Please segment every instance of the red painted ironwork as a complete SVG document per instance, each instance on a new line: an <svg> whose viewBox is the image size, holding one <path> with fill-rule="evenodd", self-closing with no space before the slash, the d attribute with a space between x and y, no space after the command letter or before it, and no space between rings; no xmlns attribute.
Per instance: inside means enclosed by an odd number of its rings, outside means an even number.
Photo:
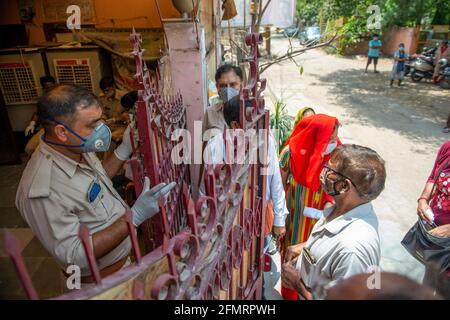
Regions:
<svg viewBox="0 0 450 320"><path fill-rule="evenodd" d="M33 285L30 277L27 271L23 258L21 254L20 243L8 230L4 230L4 241L5 251L9 256L14 265L26 294L29 299L34 300L38 299L38 295Z"/></svg>
<svg viewBox="0 0 450 320"><path fill-rule="evenodd" d="M148 176L153 185L163 182L177 181L177 188L171 194L167 203L160 199L160 212L153 221L147 222L143 230L148 253L142 256L139 248L129 209L123 218L128 224L136 262L103 279L100 275L88 239L89 233L84 226L80 227L80 235L96 285L63 295L55 299L260 299L262 294L262 273L266 262L263 253L263 227L265 223L266 195L265 163L256 163L208 165L204 173L205 193L195 200L191 197L188 164L174 165L171 160L171 153L176 142L171 141L171 135L175 129L185 128L186 111L179 94L174 98L164 98L160 96L157 78L152 78L142 60L141 36L133 31L130 37L133 44L133 53L136 63L136 80L139 86L135 122L131 132L133 144L133 153L130 160L137 196L142 190L143 177ZM269 124L269 114L265 109L261 93L265 87L265 80L258 78L258 45L262 39L259 34L249 34L245 42L251 49L248 85L241 92L241 123L244 130L255 130L266 133L257 145L263 152L263 157L267 156L267 131ZM14 261L18 261L18 271L30 298L37 298L24 266L20 264L20 256L14 248L13 240L4 241ZM245 112L244 99L251 100L251 112ZM246 144L246 155L251 151ZM228 150L229 142L225 141Z"/></svg>

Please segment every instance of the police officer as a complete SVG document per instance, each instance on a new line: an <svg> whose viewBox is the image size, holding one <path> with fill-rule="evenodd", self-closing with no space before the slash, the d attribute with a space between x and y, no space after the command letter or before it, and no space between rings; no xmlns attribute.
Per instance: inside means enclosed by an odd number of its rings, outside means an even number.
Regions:
<svg viewBox="0 0 450 320"><path fill-rule="evenodd" d="M64 271L70 265L76 265L81 269L81 283L93 282L83 246L78 237L80 223L86 224L90 231L90 240L100 273L104 277L122 268L127 262L131 247L126 222L121 218L128 207L113 187L111 179L130 156L132 152L129 129L125 132L123 141L114 152L112 156L100 162L95 153L108 150L111 140L111 131L102 121L102 109L98 98L88 90L74 85L60 85L45 93L38 102L38 111L40 120L45 129L41 142L29 161L23 173L16 195L16 206L25 220L46 249L57 261ZM136 227L159 211L158 200L161 196L167 198L175 183L166 184L162 183L150 189L148 178L145 178L144 189L131 209L133 216L133 222Z"/></svg>

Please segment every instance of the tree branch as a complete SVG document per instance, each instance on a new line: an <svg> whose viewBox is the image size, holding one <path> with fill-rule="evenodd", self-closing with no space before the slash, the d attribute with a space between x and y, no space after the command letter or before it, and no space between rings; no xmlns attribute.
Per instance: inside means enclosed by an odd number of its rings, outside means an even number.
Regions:
<svg viewBox="0 0 450 320"><path fill-rule="evenodd" d="M256 25L257 27L257 31L258 33L262 20L262 18L268 7L272 0L267 0L267 1L263 8L262 7L262 11L260 7L260 11L258 15L258 20ZM261 4L262 6L262 1L264 0L261 0Z"/></svg>
<svg viewBox="0 0 450 320"><path fill-rule="evenodd" d="M260 68L259 73L261 74L271 66L275 64L277 64L286 60L292 60L293 58L298 56L310 50L327 46L330 46L332 42L343 36L341 34L339 37L337 31L334 36L325 42L309 47L293 51L291 51L293 47L288 48L288 52L282 56L275 59L274 60L260 65Z"/></svg>

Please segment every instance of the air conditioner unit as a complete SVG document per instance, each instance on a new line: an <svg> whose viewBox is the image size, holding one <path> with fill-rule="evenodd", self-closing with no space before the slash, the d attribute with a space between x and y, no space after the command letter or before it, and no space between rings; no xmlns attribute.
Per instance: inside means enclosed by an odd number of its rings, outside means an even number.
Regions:
<svg viewBox="0 0 450 320"><path fill-rule="evenodd" d="M100 93L99 83L102 77L112 73L108 72L110 68L103 54L97 46L82 46L84 47L68 48L48 48L46 54L49 65L50 72L59 84L76 84L94 92L96 94Z"/></svg>
<svg viewBox="0 0 450 320"><path fill-rule="evenodd" d="M6 106L13 131L22 131L27 125L30 120L32 115L36 108L36 103L43 90L40 87L39 78L45 75L45 70L40 51L37 49L6 49L0 51L0 87Z"/></svg>

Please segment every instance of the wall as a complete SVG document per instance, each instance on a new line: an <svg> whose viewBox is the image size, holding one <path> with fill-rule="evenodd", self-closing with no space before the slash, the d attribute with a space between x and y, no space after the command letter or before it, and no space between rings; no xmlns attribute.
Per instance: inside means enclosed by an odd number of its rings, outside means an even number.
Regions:
<svg viewBox="0 0 450 320"><path fill-rule="evenodd" d="M396 50L398 50L398 46L400 43L404 43L407 54L414 54L417 50L417 46L419 33L418 29L414 28L397 27L393 27L392 29L386 32L381 36L382 46L381 51L384 56L393 56ZM349 46L345 51L347 55L367 55L368 49L368 41L363 41L357 44Z"/></svg>
<svg viewBox="0 0 450 320"><path fill-rule="evenodd" d="M96 27L101 28L120 28L133 26L136 28L161 28L160 18L156 7L155 0L130 0L122 1L100 0L95 0L96 23ZM162 18L175 18L181 16L169 0L158 0L161 11Z"/></svg>
<svg viewBox="0 0 450 320"><path fill-rule="evenodd" d="M43 19L42 4L42 0L35 0L35 13L36 15L32 23L27 23L25 24L27 32L29 39L29 44L34 44L44 42L45 38L43 28ZM7 24L20 24L21 22L19 14L19 10L18 5L16 0L7 0L5 1L0 1L0 12L3 12L0 16L0 25Z"/></svg>
<svg viewBox="0 0 450 320"><path fill-rule="evenodd" d="M418 29L414 28L398 27L394 27L384 34L382 38L383 44L383 54L391 56L398 50L398 46L401 42L405 44L405 49L408 54L416 53L418 36L419 34Z"/></svg>
<svg viewBox="0 0 450 320"><path fill-rule="evenodd" d="M94 0L94 4L96 27L101 28L129 28L133 26L137 28L161 28L161 24L156 5L154 0L128 0L124 1L116 0ZM45 42L45 37L43 27L44 20L43 9L44 0L35 0L35 16L32 23L26 23L27 32L29 36L29 45ZM19 8L16 0L2 0L0 3L0 12L2 12L0 19L0 25L5 24L20 24ZM161 11L163 18L174 18L180 16L169 0L159 0ZM73 5L78 2L74 0Z"/></svg>

